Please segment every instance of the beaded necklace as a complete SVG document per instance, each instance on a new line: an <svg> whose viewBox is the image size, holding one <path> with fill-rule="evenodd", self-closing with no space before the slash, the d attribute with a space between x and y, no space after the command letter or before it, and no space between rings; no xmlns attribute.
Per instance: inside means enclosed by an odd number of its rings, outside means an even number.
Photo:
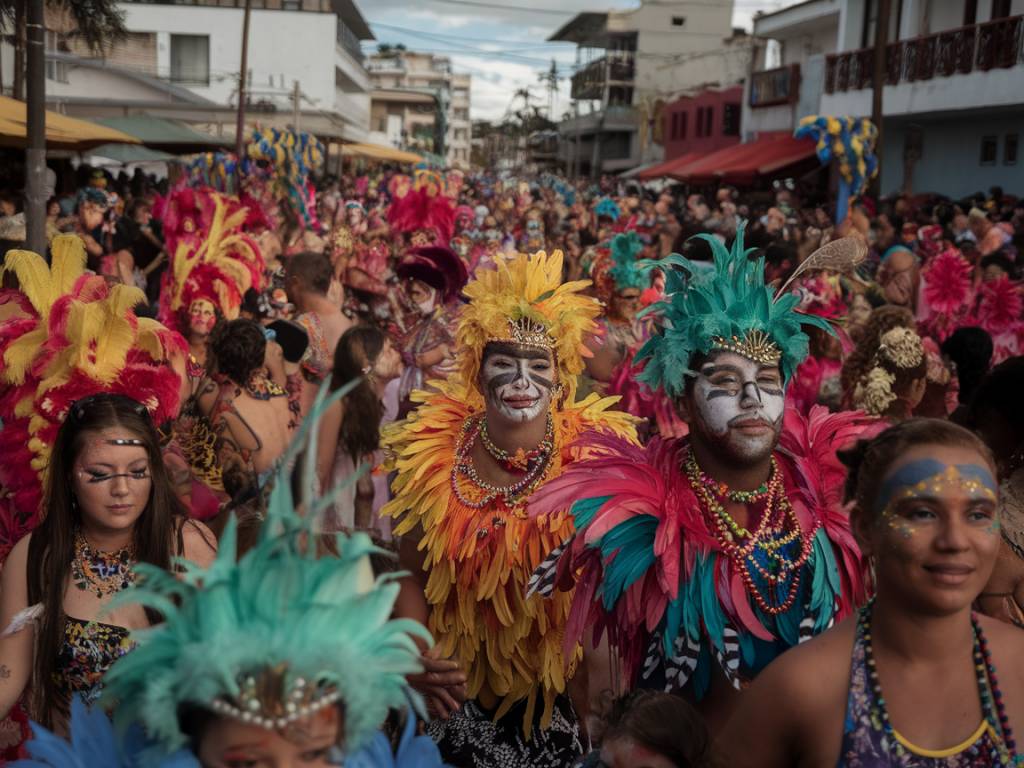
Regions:
<svg viewBox="0 0 1024 768"><path fill-rule="evenodd" d="M737 568L748 591L760 609L769 615L776 616L789 610L797 598L801 581L801 569L809 560L820 523L816 523L810 531L804 531L786 495L781 472L773 456L769 479L760 489L748 492L730 491L727 486L708 477L701 469L691 450L684 461L684 469L690 484L714 530L718 543ZM755 532L740 526L724 507L723 501L763 502L765 507ZM794 558L786 554L785 548L800 540L800 553ZM752 572L756 572L767 584L767 596L759 589ZM787 595L780 601L777 591L788 583ZM759 555L764 556L764 566L759 559Z"/></svg>
<svg viewBox="0 0 1024 768"><path fill-rule="evenodd" d="M511 506L532 493L540 483L547 471L554 448L553 440L549 442L546 449L541 452L526 473L523 478L508 486L497 486L487 482L480 477L469 455L473 445L481 430L481 425L485 416L471 416L463 423L456 446L455 458L450 477L452 491L461 503L473 509L482 509L499 497L507 504ZM464 477L479 490L483 492L483 496L477 501L466 498L459 485L460 476Z"/></svg>
<svg viewBox="0 0 1024 768"><path fill-rule="evenodd" d="M96 551L91 548L81 531L75 531L74 552L71 571L72 582L78 590L92 592L99 598L117 593L134 583L135 577L131 567L135 561L134 545L129 545L115 552Z"/></svg>
<svg viewBox="0 0 1024 768"><path fill-rule="evenodd" d="M980 699L984 718L1003 739L999 750L1007 753L1000 764L1007 765L1016 765L1016 745L1005 709L994 666L986 639L975 614L971 613L973 636L972 654ZM906 749L895 736L895 730L890 719L881 687L874 658L871 631L871 618L874 602L873 596L858 614L858 631L863 641L865 662L868 679L877 708L876 713L888 742L898 757L904 757Z"/></svg>
<svg viewBox="0 0 1024 768"><path fill-rule="evenodd" d="M487 421L485 416L480 418L479 436L482 444L490 456L507 470L523 472L528 471L533 463L552 452L554 443L554 428L553 419L549 411L547 416L545 437L537 446L529 451L524 451L521 447L513 454L495 445L489 435Z"/></svg>

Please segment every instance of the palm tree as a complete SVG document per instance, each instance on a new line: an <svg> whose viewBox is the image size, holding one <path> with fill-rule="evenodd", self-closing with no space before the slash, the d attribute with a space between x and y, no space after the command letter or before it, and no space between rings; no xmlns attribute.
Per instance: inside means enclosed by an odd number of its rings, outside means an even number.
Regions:
<svg viewBox="0 0 1024 768"><path fill-rule="evenodd" d="M124 22L124 12L118 6L117 0L45 0L48 9L66 14L75 29L68 35L69 39L80 41L93 55L103 55L112 45L121 40L128 34ZM0 0L0 19L6 29L11 24L15 31L15 55L13 85L14 98L24 99L25 12L26 0Z"/></svg>

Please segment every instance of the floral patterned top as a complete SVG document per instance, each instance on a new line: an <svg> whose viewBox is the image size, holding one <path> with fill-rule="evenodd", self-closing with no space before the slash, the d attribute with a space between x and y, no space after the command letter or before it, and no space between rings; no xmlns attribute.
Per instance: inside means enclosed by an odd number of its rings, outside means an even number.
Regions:
<svg viewBox="0 0 1024 768"><path fill-rule="evenodd" d="M81 694L88 703L92 703L99 695L101 678L113 663L134 648L135 644L130 638L130 631L124 627L93 621L87 621L65 616L64 639L58 652L57 665L53 681L60 699L69 702L73 694Z"/></svg>

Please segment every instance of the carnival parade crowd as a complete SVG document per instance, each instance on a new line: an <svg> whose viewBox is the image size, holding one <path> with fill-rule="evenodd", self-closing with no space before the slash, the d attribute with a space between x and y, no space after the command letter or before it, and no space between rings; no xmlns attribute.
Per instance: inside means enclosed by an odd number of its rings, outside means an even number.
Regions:
<svg viewBox="0 0 1024 768"><path fill-rule="evenodd" d="M0 763L25 766L284 768L333 765L478 768L933 767L1024 765L1013 728L1024 728L1024 316L1024 202L997 188L962 201L932 196L856 197L840 222L828 197L784 182L760 190L646 188L634 182L363 167L329 176L314 138L278 131L254 138L240 167L206 155L163 180L80 169L80 190L50 201L46 254L26 251L18 198L0 194L0 717Z"/></svg>

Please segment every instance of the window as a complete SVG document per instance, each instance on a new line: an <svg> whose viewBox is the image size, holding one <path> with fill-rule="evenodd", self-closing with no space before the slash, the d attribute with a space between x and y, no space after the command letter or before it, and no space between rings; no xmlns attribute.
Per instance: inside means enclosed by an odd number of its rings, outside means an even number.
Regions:
<svg viewBox="0 0 1024 768"><path fill-rule="evenodd" d="M46 79L57 82L64 83L68 83L68 63L47 59L45 62L45 75ZM59 52L60 48L60 39L58 33L52 30L45 30L45 52Z"/></svg>
<svg viewBox="0 0 1024 768"><path fill-rule="evenodd" d="M977 0L966 0L965 4L963 21L963 25L966 26L974 25L976 23L977 11Z"/></svg>
<svg viewBox="0 0 1024 768"><path fill-rule="evenodd" d="M183 35L171 34L171 82L199 85L209 85L209 35Z"/></svg>
<svg viewBox="0 0 1024 768"><path fill-rule="evenodd" d="M708 106L705 112L705 117L704 136L711 136L714 117L714 106Z"/></svg>
<svg viewBox="0 0 1024 768"><path fill-rule="evenodd" d="M282 0L282 10L291 11L297 11L301 10L301 0Z"/></svg>
<svg viewBox="0 0 1024 768"><path fill-rule="evenodd" d="M704 107L698 107L696 111L695 130L695 137L699 138L703 137L704 115Z"/></svg>
<svg viewBox="0 0 1024 768"><path fill-rule="evenodd" d="M671 20L672 26L677 27L684 27L686 22L685 17L677 16L673 16Z"/></svg>
<svg viewBox="0 0 1024 768"><path fill-rule="evenodd" d="M671 127L670 136L671 140L677 140L679 137L679 133L680 113L674 112L672 115Z"/></svg>
<svg viewBox="0 0 1024 768"><path fill-rule="evenodd" d="M1005 165L1017 165L1018 143L1018 134L1007 134L1005 137L1003 163Z"/></svg>
<svg viewBox="0 0 1024 768"><path fill-rule="evenodd" d="M685 140L687 136L688 120L688 112L681 112L680 129L680 139Z"/></svg>
<svg viewBox="0 0 1024 768"><path fill-rule="evenodd" d="M996 136L983 136L981 142L981 148L980 165L996 165L997 149L998 144Z"/></svg>
<svg viewBox="0 0 1024 768"><path fill-rule="evenodd" d="M723 106L723 127L722 134L728 136L738 136L740 133L740 118L741 112L740 105L735 103L728 103Z"/></svg>

